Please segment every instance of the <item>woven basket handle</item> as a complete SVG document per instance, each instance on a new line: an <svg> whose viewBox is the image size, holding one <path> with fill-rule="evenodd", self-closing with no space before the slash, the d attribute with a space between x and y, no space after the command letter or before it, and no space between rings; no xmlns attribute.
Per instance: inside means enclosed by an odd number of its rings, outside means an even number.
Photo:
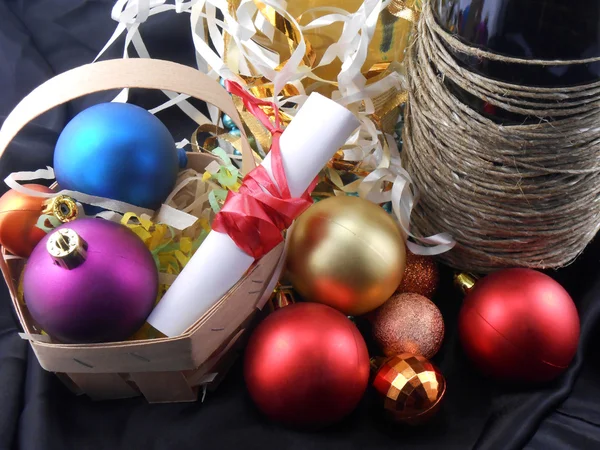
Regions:
<svg viewBox="0 0 600 450"><path fill-rule="evenodd" d="M242 170L244 175L254 168L255 162L240 117L230 96L219 83L196 69L169 61L143 58L133 59L114 59L81 66L55 76L36 88L17 105L5 120L0 131L0 157L3 155L9 143L27 123L53 108L74 99L97 92L115 89L130 88L142 88L166 90L189 95L199 100L212 104L231 117L241 133L243 163Z"/></svg>

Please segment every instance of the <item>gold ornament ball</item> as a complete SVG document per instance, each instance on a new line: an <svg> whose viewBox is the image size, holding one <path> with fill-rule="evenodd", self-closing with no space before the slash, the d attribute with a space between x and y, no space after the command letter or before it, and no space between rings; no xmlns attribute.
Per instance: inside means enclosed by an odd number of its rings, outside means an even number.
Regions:
<svg viewBox="0 0 600 450"><path fill-rule="evenodd" d="M406 267L403 279L396 293L415 293L431 299L435 292L439 283L439 271L435 260L430 256L416 255L407 250L406 259Z"/></svg>
<svg viewBox="0 0 600 450"><path fill-rule="evenodd" d="M373 383L373 386L383 399L383 405L386 415L394 421L414 425L419 425L433 417L439 409L446 391L446 381L440 370L425 358L421 356L405 353L400 355L393 356L384 361L376 373Z"/></svg>
<svg viewBox="0 0 600 450"><path fill-rule="evenodd" d="M381 207L361 198L346 196L338 196L323 200L312 206L300 216L289 233L287 263L288 275L294 287L305 300L326 304L348 315L359 316L371 311L383 304L394 292L402 280L406 260L404 239L395 221Z"/></svg>
<svg viewBox="0 0 600 450"><path fill-rule="evenodd" d="M441 313L435 304L422 295L410 293L396 294L375 311L368 317L372 327L373 337L383 351L385 355L389 356L407 352L414 354L422 355L426 358L432 358L440 349L444 335L444 321Z"/></svg>

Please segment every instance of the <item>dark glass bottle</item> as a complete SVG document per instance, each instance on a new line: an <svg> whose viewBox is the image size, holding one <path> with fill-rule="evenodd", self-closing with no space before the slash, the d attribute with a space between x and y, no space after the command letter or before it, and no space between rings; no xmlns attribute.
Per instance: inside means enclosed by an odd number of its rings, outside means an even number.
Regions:
<svg viewBox="0 0 600 450"><path fill-rule="evenodd" d="M433 4L436 18L442 27L455 35L465 43L502 55L526 59L565 60L585 59L600 56L600 0L435 0ZM539 66L507 63L478 59L455 52L459 61L468 68L487 77L520 85L554 87L580 85L600 80L600 62L562 66ZM495 108L453 86L459 98L484 114L503 122L522 122L522 117Z"/></svg>

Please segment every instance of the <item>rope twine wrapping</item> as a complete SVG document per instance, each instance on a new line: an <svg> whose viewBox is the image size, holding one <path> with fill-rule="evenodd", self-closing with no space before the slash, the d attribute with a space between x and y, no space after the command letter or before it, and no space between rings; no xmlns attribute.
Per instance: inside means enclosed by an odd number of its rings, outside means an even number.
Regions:
<svg viewBox="0 0 600 450"><path fill-rule="evenodd" d="M407 59L409 106L404 131L403 164L423 195L411 216L415 234L426 235L441 231L450 232L458 243L453 250L440 256L441 260L457 269L485 273L504 267L557 268L572 262L593 238L600 226L600 82L566 88L546 88L515 85L487 78L462 67L449 50L482 58L510 63L556 66L594 62L600 58L572 61L525 60L498 55L465 45L437 24L430 4L425 4L418 28L418 32ZM447 85L448 79L474 96L504 110L539 119L533 124L503 125L493 122L457 99Z"/></svg>

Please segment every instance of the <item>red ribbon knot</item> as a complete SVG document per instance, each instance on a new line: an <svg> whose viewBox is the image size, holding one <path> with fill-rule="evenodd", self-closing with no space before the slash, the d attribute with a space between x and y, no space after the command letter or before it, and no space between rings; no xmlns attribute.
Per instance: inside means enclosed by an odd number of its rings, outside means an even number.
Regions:
<svg viewBox="0 0 600 450"><path fill-rule="evenodd" d="M256 259L259 259L283 241L282 232L290 226L295 219L313 203L310 194L318 182L316 178L302 195L296 198L291 196L284 169L279 142L283 130L280 125L278 107L273 103L258 99L247 92L237 83L226 81L226 87L229 92L240 97L243 101L245 106L272 133L272 142L270 152L273 181L264 166L259 165L245 176L238 192L229 192L223 207L213 220L212 229L229 235L239 248ZM275 113L275 126L259 106L271 106Z"/></svg>

